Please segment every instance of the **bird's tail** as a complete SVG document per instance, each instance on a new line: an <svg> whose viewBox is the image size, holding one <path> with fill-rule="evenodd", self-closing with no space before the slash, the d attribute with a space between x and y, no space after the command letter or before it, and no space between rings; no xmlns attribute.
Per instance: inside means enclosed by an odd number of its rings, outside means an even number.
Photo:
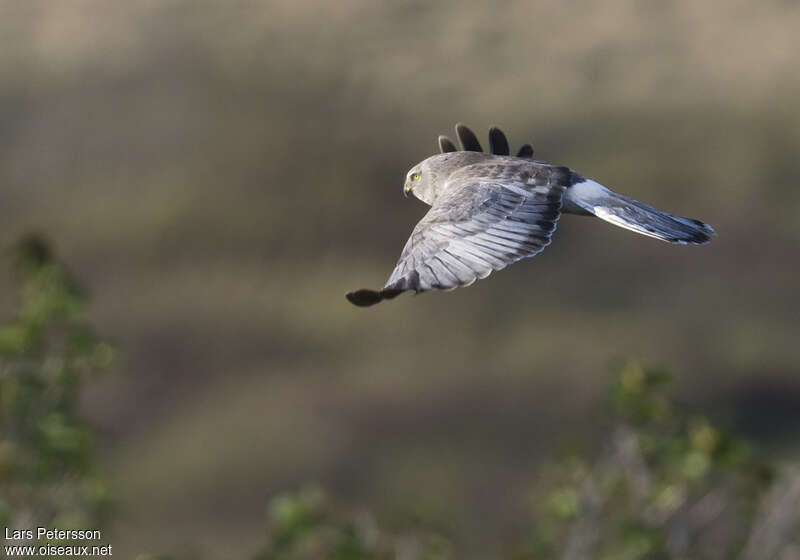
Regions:
<svg viewBox="0 0 800 560"><path fill-rule="evenodd" d="M706 244L716 234L711 226L699 220L674 216L643 203L614 192L589 179L584 179L567 188L564 211L568 212L581 213L588 213L617 226L648 236L672 243L683 244Z"/></svg>

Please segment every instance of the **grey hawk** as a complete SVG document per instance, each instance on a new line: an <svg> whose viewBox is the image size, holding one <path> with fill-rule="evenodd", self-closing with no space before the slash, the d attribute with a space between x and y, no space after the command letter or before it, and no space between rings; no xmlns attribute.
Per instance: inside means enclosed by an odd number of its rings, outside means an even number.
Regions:
<svg viewBox="0 0 800 560"><path fill-rule="evenodd" d="M412 167L406 176L404 194L410 193L432 207L414 229L389 280L381 290L362 289L346 294L347 299L357 306L369 306L407 291L449 290L468 285L523 258L535 256L549 245L561 213L595 216L614 225L670 243L698 245L708 243L715 232L708 224L698 220L674 216L610 190L568 168L533 159L533 148L526 143L515 156L510 156L508 141L500 129L492 127L489 134L490 153L484 153L474 133L463 124L456 124L456 131L461 150L446 136L439 136L439 153Z"/></svg>

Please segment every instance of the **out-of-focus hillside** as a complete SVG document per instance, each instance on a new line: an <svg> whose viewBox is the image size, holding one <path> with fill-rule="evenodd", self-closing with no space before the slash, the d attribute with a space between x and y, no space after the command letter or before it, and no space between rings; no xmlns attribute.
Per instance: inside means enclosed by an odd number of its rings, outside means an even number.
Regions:
<svg viewBox="0 0 800 560"><path fill-rule="evenodd" d="M799 419L798 349L800 305L797 301L800 115L800 6L790 2L630 2L578 3L366 2L120 2L35 0L0 4L0 234L8 241L31 229L45 233L92 290L94 321L124 352L123 367L85 400L87 415L102 428L104 453L123 513L113 531L118 552L166 551L197 542L218 558L253 550L259 541L266 500L282 489L315 479L346 500L374 504L379 514L395 519L424 518L446 525L464 551L496 550L524 502L533 466L554 449L588 437L609 378L597 374L621 357L634 356L675 369L683 400L724 422L737 425L774 453L788 453ZM515 145L532 140L538 157L566 164L616 190L679 214L705 219L720 233L708 247L672 247L588 219L566 216L550 249L466 290L399 299L370 310L352 308L342 295L351 288L382 285L424 206L400 195L406 169L435 150L435 138L461 120L480 130L500 124Z"/></svg>

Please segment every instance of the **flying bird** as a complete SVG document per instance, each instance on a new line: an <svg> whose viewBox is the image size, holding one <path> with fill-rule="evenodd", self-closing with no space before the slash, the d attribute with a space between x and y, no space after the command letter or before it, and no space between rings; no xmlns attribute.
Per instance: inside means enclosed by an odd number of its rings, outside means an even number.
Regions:
<svg viewBox="0 0 800 560"><path fill-rule="evenodd" d="M506 136L498 127L489 130L489 153L484 153L476 135L466 126L459 123L455 128L461 149L445 135L438 138L440 153L427 158L409 170L404 185L404 195L412 194L431 207L412 232L388 281L381 290L360 289L345 295L356 306L370 306L408 291L450 290L468 285L523 258L535 256L550 244L553 232L562 213L594 216L614 225L670 243L700 245L708 243L715 233L712 227L699 220L674 216L615 192L565 167L533 159L534 151L529 144L523 145L515 156L511 156Z"/></svg>

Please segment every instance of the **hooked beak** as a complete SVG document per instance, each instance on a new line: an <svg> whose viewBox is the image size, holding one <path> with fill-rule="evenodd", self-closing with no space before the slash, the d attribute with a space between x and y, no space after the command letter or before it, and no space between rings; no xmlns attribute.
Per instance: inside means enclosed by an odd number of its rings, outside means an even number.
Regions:
<svg viewBox="0 0 800 560"><path fill-rule="evenodd" d="M412 189L410 184L408 180L406 180L404 184L403 191L404 196L407 198Z"/></svg>

